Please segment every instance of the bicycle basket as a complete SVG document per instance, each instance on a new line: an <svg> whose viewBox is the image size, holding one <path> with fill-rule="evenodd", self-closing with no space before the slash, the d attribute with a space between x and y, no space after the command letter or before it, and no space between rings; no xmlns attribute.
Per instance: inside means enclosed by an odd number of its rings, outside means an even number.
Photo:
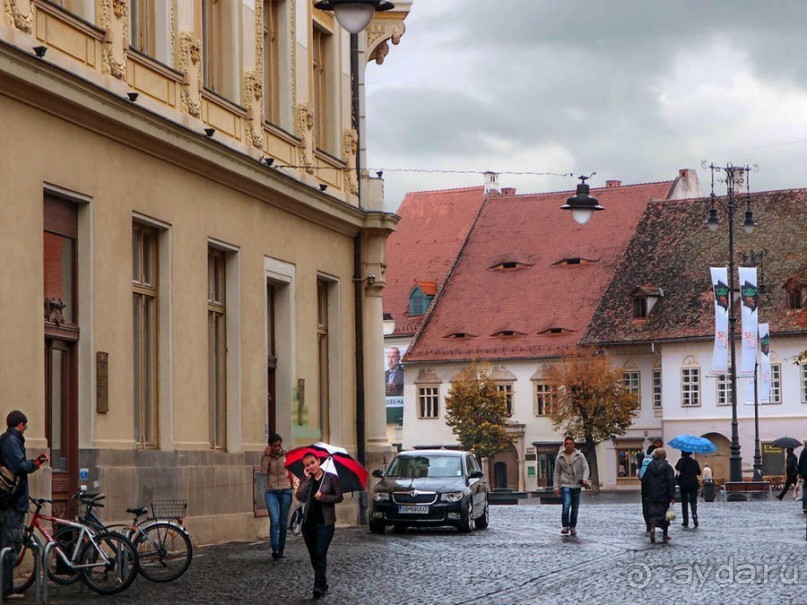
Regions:
<svg viewBox="0 0 807 605"><path fill-rule="evenodd" d="M162 500L155 500L151 502L152 516L153 519L171 519L182 520L185 518L187 509L187 500L168 499Z"/></svg>

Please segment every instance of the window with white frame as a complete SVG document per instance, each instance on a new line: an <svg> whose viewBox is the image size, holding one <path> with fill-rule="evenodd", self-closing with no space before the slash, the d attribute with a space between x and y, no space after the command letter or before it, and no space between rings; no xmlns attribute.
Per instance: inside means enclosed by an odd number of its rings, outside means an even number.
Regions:
<svg viewBox="0 0 807 605"><path fill-rule="evenodd" d="M773 404L782 404L781 391L781 364L771 364L770 389L770 401L764 403Z"/></svg>
<svg viewBox="0 0 807 605"><path fill-rule="evenodd" d="M496 387L497 391L504 394L508 417L513 415L513 384L497 384Z"/></svg>
<svg viewBox="0 0 807 605"><path fill-rule="evenodd" d="M227 345L226 322L227 318L226 283L226 253L222 250L211 247L208 250L208 341L209 431L210 445L212 449L226 449L227 383Z"/></svg>
<svg viewBox="0 0 807 605"><path fill-rule="evenodd" d="M723 374L717 375L717 405L731 405L731 379L729 375Z"/></svg>
<svg viewBox="0 0 807 605"><path fill-rule="evenodd" d="M700 367L683 367L681 370L681 406L688 407L700 406Z"/></svg>
<svg viewBox="0 0 807 605"><path fill-rule="evenodd" d="M133 226L133 272L132 276L133 298L133 334L134 438L139 447L146 448L156 447L158 440L157 424L159 383L158 378L158 331L159 232L156 228L135 222Z"/></svg>
<svg viewBox="0 0 807 605"><path fill-rule="evenodd" d="M800 365L800 374L801 390L800 388L801 396L801 404L807 404L807 365Z"/></svg>
<svg viewBox="0 0 807 605"><path fill-rule="evenodd" d="M439 386L421 386L418 390L418 418L425 419L435 419L439 417Z"/></svg>
<svg viewBox="0 0 807 605"><path fill-rule="evenodd" d="M542 381L535 381L535 408L534 410L535 416L550 416L553 410L555 401L555 393L550 383Z"/></svg>
<svg viewBox="0 0 807 605"><path fill-rule="evenodd" d="M640 394L640 371L633 369L623 370L623 384L627 390L635 399L637 403L641 403ZM640 411L640 407L638 407L634 410L634 414L638 414Z"/></svg>
<svg viewBox="0 0 807 605"><path fill-rule="evenodd" d="M662 371L659 369L653 369L653 410L660 410L663 408L662 389Z"/></svg>

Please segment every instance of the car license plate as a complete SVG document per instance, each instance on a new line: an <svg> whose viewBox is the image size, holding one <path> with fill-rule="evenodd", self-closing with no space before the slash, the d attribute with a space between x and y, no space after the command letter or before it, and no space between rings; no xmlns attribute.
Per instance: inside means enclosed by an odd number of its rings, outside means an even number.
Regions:
<svg viewBox="0 0 807 605"><path fill-rule="evenodd" d="M400 505L398 510L399 514L429 514L429 506L407 505Z"/></svg>

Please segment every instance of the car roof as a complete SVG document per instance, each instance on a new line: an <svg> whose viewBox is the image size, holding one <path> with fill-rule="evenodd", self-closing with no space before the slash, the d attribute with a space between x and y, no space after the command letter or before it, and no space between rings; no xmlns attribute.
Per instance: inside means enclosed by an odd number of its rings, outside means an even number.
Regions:
<svg viewBox="0 0 807 605"><path fill-rule="evenodd" d="M469 453L465 451L438 449L425 449L423 450L408 450L399 452L397 456L423 456L436 455L462 457Z"/></svg>

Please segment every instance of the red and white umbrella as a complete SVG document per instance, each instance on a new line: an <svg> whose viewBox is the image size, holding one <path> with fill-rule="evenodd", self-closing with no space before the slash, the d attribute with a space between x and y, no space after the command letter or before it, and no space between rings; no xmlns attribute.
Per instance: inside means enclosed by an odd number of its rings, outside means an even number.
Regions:
<svg viewBox="0 0 807 605"><path fill-rule="evenodd" d="M312 454L321 460L321 468L324 472L336 475L339 479L342 492L363 491L367 485L368 472L362 465L349 455L346 449L322 442L318 442L311 445L295 448L286 453L286 462L285 467L302 480L306 478L303 466L303 458L308 454Z"/></svg>

